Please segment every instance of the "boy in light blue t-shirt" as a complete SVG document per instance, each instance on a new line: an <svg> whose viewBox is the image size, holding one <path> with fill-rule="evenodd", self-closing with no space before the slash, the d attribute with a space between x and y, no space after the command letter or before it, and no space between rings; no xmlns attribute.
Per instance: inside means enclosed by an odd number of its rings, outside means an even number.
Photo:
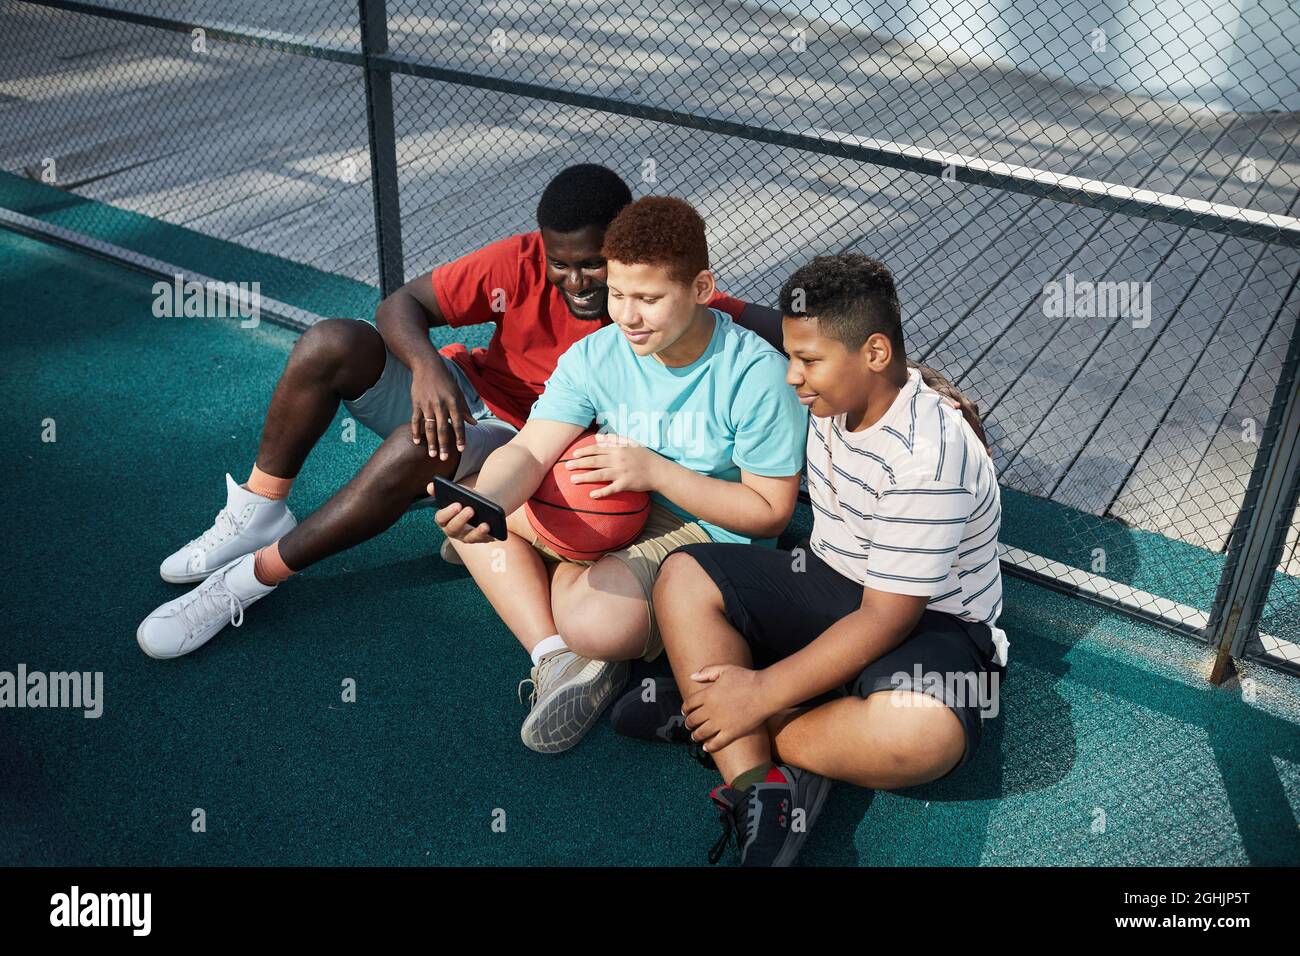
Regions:
<svg viewBox="0 0 1300 956"><path fill-rule="evenodd" d="M594 421L600 431L636 442L698 474L730 482L741 482L742 472L765 477L784 477L803 467L798 444L806 441L807 413L784 382L787 361L756 333L735 325L730 315L710 308L710 337L701 356L683 366L666 366L657 356L639 356L619 325L611 325L579 341L563 354L543 394L530 411L530 418L567 423L584 428ZM651 500L688 522L697 522L712 541L775 546L775 537L732 530L695 514L654 489Z"/></svg>
<svg viewBox="0 0 1300 956"><path fill-rule="evenodd" d="M540 752L557 752L575 745L626 681L629 659L653 659L663 650L651 602L658 567L675 547L711 541L772 546L794 512L807 434L808 413L785 382L787 360L759 336L705 305L714 289L702 219L688 203L667 197L646 197L626 207L607 228L602 251L608 262L608 310L615 323L580 340L564 354L521 432L487 458L473 485L479 493L500 504L508 515L509 539L496 542L468 508L452 504L434 516L494 607L533 659L531 710L520 730L525 745ZM635 543L592 562L565 560L539 540L522 507L573 440L594 424L604 435L575 454L575 483L610 483L590 493L595 498L632 489L651 493L653 505L645 527Z"/></svg>

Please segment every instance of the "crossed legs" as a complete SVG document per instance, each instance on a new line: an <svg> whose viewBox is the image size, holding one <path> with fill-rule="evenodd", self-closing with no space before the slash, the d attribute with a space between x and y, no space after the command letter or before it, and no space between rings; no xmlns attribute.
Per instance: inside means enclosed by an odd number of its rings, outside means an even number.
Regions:
<svg viewBox="0 0 1300 956"><path fill-rule="evenodd" d="M962 759L966 740L960 721L948 706L920 693L881 692L863 698L842 698L810 708L787 711L770 717L766 725L711 754L726 782L769 759L868 788L893 789L921 784L943 776ZM677 684L684 696L690 696L691 674L708 665L730 663L752 667L749 645L727 618L722 594L712 579L692 557L681 553L670 555L662 567L655 588L655 610Z"/></svg>

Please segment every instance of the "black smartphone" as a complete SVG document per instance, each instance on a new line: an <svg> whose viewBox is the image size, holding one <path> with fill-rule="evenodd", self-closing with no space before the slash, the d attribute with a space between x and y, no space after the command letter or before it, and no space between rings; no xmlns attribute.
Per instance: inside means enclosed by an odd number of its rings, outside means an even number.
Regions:
<svg viewBox="0 0 1300 956"><path fill-rule="evenodd" d="M473 517L471 523L475 526L487 522L490 534L498 540L507 540L506 514L500 506L474 491L437 475L433 480L435 491L435 501L439 509L444 508L453 503L458 503L473 509Z"/></svg>

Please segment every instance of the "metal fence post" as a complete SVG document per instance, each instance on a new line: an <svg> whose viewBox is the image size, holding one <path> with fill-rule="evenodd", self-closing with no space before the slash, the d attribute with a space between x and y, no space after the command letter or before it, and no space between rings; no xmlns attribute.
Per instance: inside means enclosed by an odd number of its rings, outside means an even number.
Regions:
<svg viewBox="0 0 1300 956"><path fill-rule="evenodd" d="M376 66L375 58L385 55L388 50L388 32L385 0L358 0L362 49L365 60L365 83L372 190L381 293L386 297L405 283L395 145L395 133L390 72Z"/></svg>
<svg viewBox="0 0 1300 956"><path fill-rule="evenodd" d="M1232 658L1241 656L1246 641L1255 632L1280 558L1290 520L1300 494L1300 320L1292 333L1287 354L1243 503L1230 534L1227 558L1205 634L1217 653L1210 680L1220 684L1233 674Z"/></svg>

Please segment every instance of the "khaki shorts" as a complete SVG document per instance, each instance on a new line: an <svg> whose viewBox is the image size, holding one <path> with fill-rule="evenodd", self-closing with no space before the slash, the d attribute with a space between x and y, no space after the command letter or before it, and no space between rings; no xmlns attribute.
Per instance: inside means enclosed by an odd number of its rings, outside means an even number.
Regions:
<svg viewBox="0 0 1300 956"><path fill-rule="evenodd" d="M641 659L648 661L655 660L664 649L654 612L652 599L654 583L661 565L668 555L679 546L713 542L706 531L697 522L688 522L673 512L657 503L652 501L646 524L637 540L628 547L609 553L603 557L615 557L627 565L641 586L649 616L650 626L646 645ZM589 566L596 562L589 560L576 560L560 556L534 534L531 545L540 552L545 560Z"/></svg>

